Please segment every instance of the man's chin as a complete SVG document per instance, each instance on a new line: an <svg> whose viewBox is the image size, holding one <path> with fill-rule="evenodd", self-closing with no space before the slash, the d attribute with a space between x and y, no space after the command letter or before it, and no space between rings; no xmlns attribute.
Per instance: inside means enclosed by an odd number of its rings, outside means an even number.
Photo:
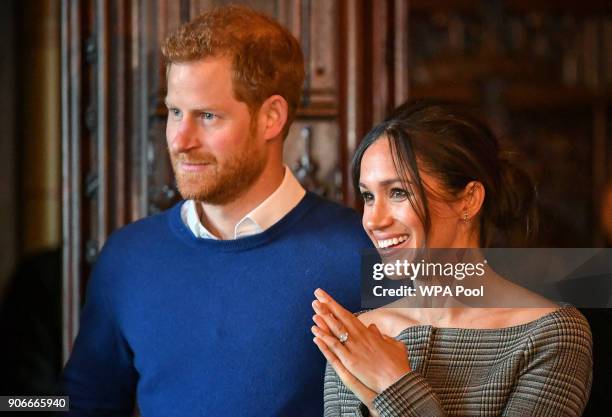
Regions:
<svg viewBox="0 0 612 417"><path fill-rule="evenodd" d="M185 200L194 200L206 204L215 206L216 205L225 205L233 202L239 197L240 193L231 193L223 192L226 190L219 190L203 189L200 187L188 187L179 185L178 187L180 195Z"/></svg>
<svg viewBox="0 0 612 417"><path fill-rule="evenodd" d="M188 200L194 200L203 201L207 199L210 191L202 187L201 181L198 181L198 185L193 183L197 181L190 181L183 179L177 179L177 186L179 193L183 199Z"/></svg>

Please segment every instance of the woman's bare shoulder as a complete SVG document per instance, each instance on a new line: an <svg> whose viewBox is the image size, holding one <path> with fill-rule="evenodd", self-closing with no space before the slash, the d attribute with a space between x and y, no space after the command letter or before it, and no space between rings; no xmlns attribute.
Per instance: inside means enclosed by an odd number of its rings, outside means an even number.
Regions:
<svg viewBox="0 0 612 417"><path fill-rule="evenodd" d="M408 309L404 309L389 307L384 307L366 311L358 316L359 319L366 327L374 323L382 333L390 336L394 336L398 334L403 330L409 327L414 326L419 324L409 313Z"/></svg>

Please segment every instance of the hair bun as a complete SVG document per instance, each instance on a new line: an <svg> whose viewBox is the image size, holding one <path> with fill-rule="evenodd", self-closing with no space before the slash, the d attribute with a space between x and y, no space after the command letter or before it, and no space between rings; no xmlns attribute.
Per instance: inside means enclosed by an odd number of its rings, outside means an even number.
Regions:
<svg viewBox="0 0 612 417"><path fill-rule="evenodd" d="M511 159L511 154L507 153L500 156L499 161L499 186L495 193L495 199L493 203L491 219L496 226L502 229L507 230L518 227L522 233L521 234L531 238L536 229L537 223L536 207L537 193L533 180L530 175L521 167Z"/></svg>

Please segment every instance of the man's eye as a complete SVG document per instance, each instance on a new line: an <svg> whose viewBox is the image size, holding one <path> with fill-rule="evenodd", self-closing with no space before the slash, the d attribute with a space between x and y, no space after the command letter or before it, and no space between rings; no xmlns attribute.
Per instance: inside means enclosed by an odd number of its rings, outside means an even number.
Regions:
<svg viewBox="0 0 612 417"><path fill-rule="evenodd" d="M202 119L207 120L213 120L215 116L213 113L207 112L203 112L201 115Z"/></svg>
<svg viewBox="0 0 612 417"><path fill-rule="evenodd" d="M399 200L403 200L407 198L409 194L406 190L398 188L394 188L390 190L390 198L392 199Z"/></svg>

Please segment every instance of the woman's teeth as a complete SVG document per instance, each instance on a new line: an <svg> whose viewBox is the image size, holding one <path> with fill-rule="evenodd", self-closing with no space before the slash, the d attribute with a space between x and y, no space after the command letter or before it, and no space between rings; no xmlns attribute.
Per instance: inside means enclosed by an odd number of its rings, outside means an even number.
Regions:
<svg viewBox="0 0 612 417"><path fill-rule="evenodd" d="M391 238L390 239L380 240L377 241L378 247L382 249L397 245L409 239L409 235L403 235L403 236Z"/></svg>

